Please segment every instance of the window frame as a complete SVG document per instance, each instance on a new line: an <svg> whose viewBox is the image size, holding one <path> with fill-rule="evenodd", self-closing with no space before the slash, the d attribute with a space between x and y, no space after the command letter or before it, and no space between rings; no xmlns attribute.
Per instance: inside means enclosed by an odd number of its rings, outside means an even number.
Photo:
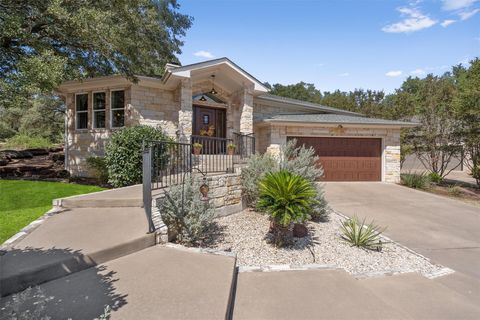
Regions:
<svg viewBox="0 0 480 320"><path fill-rule="evenodd" d="M88 130L88 116L89 108L88 97L89 93L87 92L77 92L79 93L75 93L75 121L75 129L78 130ZM78 110L77 100L77 96L79 96L80 95L87 95L87 106L86 110ZM87 115L87 123L85 128L79 128L78 125L79 124L78 119L78 114L80 113L86 113Z"/></svg>
<svg viewBox="0 0 480 320"><path fill-rule="evenodd" d="M107 116L107 92L105 91L92 91L92 129L107 129L107 122L106 124ZM95 94L97 93L104 93L105 95L105 104L103 109L95 109L95 103L94 105L95 99ZM96 120L96 113L98 112L104 112L105 114L105 126L103 127L97 127Z"/></svg>
<svg viewBox="0 0 480 320"><path fill-rule="evenodd" d="M116 89L110 90L110 99L109 103L110 109L110 127L113 129L121 128L125 127L125 94L126 90L123 88L121 89ZM113 101L112 96L114 92L118 92L116 91L123 91L124 93L124 104L122 108L113 108ZM113 112L117 110L123 110L124 112L124 121L123 126L114 126L113 117Z"/></svg>

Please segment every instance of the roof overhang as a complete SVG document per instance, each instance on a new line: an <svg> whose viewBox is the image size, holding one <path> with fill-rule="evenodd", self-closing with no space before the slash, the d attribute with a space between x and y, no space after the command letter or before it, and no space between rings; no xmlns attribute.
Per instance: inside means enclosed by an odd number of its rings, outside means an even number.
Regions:
<svg viewBox="0 0 480 320"><path fill-rule="evenodd" d="M138 81L134 82L121 75L114 75L110 76L106 76L91 78L80 80L67 81L62 83L55 91L56 93L61 95L64 94L77 92L82 91L86 91L98 89L104 87L123 87L130 86L135 84L147 87L160 88L164 87L164 85L161 80L162 79L152 77L142 76L136 76Z"/></svg>
<svg viewBox="0 0 480 320"><path fill-rule="evenodd" d="M177 87L180 81L185 78L191 78L193 83L207 80L210 81L211 75L215 75L215 82L221 84L225 89L235 90L239 87L244 87L248 85L253 85L254 95L260 95L268 92L268 90L260 81L244 70L227 58L216 59L179 67L169 67L162 78L162 81L167 87L172 89Z"/></svg>
<svg viewBox="0 0 480 320"><path fill-rule="evenodd" d="M266 95L261 95L256 97L257 101L264 101L273 106L282 107L288 106L293 107L301 107L306 110L319 111L327 113L337 114L344 115L350 115L362 117L365 115L358 113L349 111L330 107L325 106L309 102L277 96L268 94Z"/></svg>

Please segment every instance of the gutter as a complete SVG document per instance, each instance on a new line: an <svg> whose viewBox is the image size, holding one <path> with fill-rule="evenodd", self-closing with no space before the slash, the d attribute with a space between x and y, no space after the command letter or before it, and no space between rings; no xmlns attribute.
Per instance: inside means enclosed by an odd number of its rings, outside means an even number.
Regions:
<svg viewBox="0 0 480 320"><path fill-rule="evenodd" d="M313 122L297 120L284 120L266 119L257 124L259 125L264 124L266 125L269 124L274 125L278 124L279 125L286 125L293 124L309 126L321 125L336 126L340 125L343 126L357 126L362 125L360 126L389 127L400 127L398 128L406 127L410 128L415 127L421 125L420 123L407 122L403 123L376 123L354 122Z"/></svg>

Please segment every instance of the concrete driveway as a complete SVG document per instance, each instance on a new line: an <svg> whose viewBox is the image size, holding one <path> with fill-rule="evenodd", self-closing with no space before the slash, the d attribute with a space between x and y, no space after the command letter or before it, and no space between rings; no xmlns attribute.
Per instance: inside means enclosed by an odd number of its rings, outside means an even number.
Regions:
<svg viewBox="0 0 480 320"><path fill-rule="evenodd" d="M480 302L480 208L455 200L393 184L360 182L353 183L337 182L325 182L326 197L333 209L349 216L357 215L361 218L373 219L381 226L387 227L385 234L395 240L443 265L455 270L455 274L435 280L475 300Z"/></svg>

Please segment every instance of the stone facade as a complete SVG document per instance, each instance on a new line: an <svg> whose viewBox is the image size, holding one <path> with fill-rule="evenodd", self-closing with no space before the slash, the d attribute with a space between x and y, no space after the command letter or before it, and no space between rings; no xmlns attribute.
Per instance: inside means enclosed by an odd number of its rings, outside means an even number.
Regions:
<svg viewBox="0 0 480 320"><path fill-rule="evenodd" d="M243 210L242 199L241 172L239 171L234 173L209 176L207 177L209 188L209 196L216 209L217 216L221 216L231 214Z"/></svg>
<svg viewBox="0 0 480 320"><path fill-rule="evenodd" d="M334 131L332 126L318 125L314 126L298 125L291 124L287 125L272 125L257 126L256 131L259 142L258 152L269 152L274 155L278 154L280 147L286 143L288 136L331 137L370 137L382 139L382 181L394 183L400 182L400 128L394 128L353 127L346 127L341 134Z"/></svg>

